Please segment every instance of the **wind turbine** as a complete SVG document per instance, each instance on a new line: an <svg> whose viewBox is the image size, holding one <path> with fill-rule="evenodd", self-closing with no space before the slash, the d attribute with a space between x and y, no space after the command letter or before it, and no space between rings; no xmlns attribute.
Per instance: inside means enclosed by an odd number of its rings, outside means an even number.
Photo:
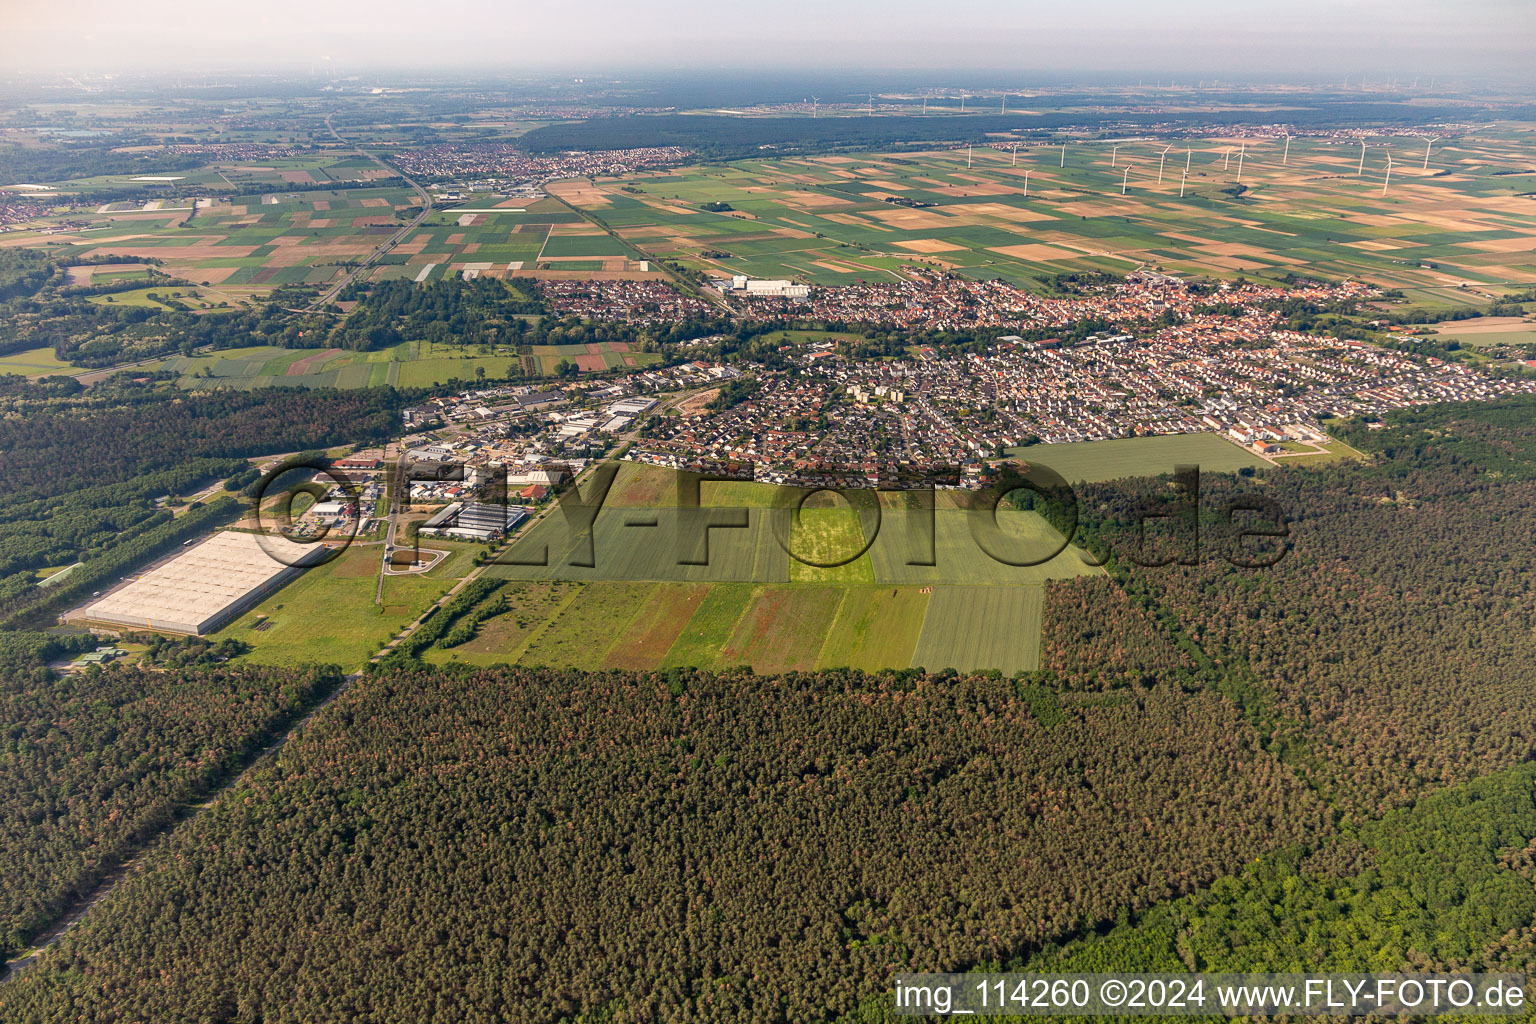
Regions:
<svg viewBox="0 0 1536 1024"><path fill-rule="evenodd" d="M1186 148L1186 164L1185 173L1187 174L1190 168L1192 157L1192 148Z"/></svg>
<svg viewBox="0 0 1536 1024"><path fill-rule="evenodd" d="M1240 156L1239 167L1237 172L1236 181L1240 183L1241 179L1245 154L1245 146L1240 152Z"/></svg>
<svg viewBox="0 0 1536 1024"><path fill-rule="evenodd" d="M873 98L871 92L868 96L868 114L872 116L873 112Z"/></svg>
<svg viewBox="0 0 1536 1024"><path fill-rule="evenodd" d="M1163 179L1164 167L1167 152L1171 149L1171 144L1164 149L1160 155L1160 159L1158 183L1161 184Z"/></svg>
<svg viewBox="0 0 1536 1024"><path fill-rule="evenodd" d="M965 95L962 95L961 100L961 105L960 112L964 114L965 108L965 103L966 99Z"/></svg>
<svg viewBox="0 0 1536 1024"><path fill-rule="evenodd" d="M967 168L970 169L972 165L972 145L968 142L967 151Z"/></svg>
<svg viewBox="0 0 1536 1024"><path fill-rule="evenodd" d="M1028 194L1028 190L1030 169L1026 169L1026 173L1024 179L1023 197L1027 198Z"/></svg>
<svg viewBox="0 0 1536 1024"><path fill-rule="evenodd" d="M926 94L923 97L923 101L922 112L925 116L928 103L928 98Z"/></svg>
<svg viewBox="0 0 1536 1024"><path fill-rule="evenodd" d="M1182 199L1185 194L1185 187L1187 180L1187 169L1181 176L1180 198Z"/></svg>
<svg viewBox="0 0 1536 1024"><path fill-rule="evenodd" d="M1366 143L1362 140L1360 141L1361 151L1359 166L1357 172L1357 176L1363 175L1363 169L1366 151Z"/></svg>
<svg viewBox="0 0 1536 1024"><path fill-rule="evenodd" d="M1017 166L1017 161L1018 145L1017 142L1013 147L1012 164L1013 168Z"/></svg>
<svg viewBox="0 0 1536 1024"><path fill-rule="evenodd" d="M1005 115L1006 113L1006 104L1007 96L1005 93L1002 97L1001 113Z"/></svg>
<svg viewBox="0 0 1536 1024"><path fill-rule="evenodd" d="M1112 146L1112 168L1117 166L1117 159L1118 143Z"/></svg>
<svg viewBox="0 0 1536 1024"><path fill-rule="evenodd" d="M812 96L813 110L813 119L817 119L817 114L819 102L819 97Z"/></svg>
<svg viewBox="0 0 1536 1024"><path fill-rule="evenodd" d="M1426 171L1427 169L1433 143L1433 142L1438 140L1438 137L1430 137L1426 139L1426 149L1423 167Z"/></svg>
<svg viewBox="0 0 1536 1024"><path fill-rule="evenodd" d="M1065 165L1066 148L1066 144L1064 141L1061 148L1061 160L1060 165L1063 169Z"/></svg>
<svg viewBox="0 0 1536 1024"><path fill-rule="evenodd" d="M1224 152L1224 171L1230 168L1230 146Z"/></svg>
<svg viewBox="0 0 1536 1024"><path fill-rule="evenodd" d="M1127 194L1128 180L1128 176L1132 165L1127 165L1124 172L1122 187L1122 195Z"/></svg>
<svg viewBox="0 0 1536 1024"><path fill-rule="evenodd" d="M1285 138L1285 147L1283 157L1283 165L1288 165L1288 153L1291 137L1288 133Z"/></svg>
<svg viewBox="0 0 1536 1024"><path fill-rule="evenodd" d="M1393 164L1391 153L1388 150L1387 157L1387 163L1382 192L1384 198L1387 194L1388 187L1390 180L1390 175Z"/></svg>

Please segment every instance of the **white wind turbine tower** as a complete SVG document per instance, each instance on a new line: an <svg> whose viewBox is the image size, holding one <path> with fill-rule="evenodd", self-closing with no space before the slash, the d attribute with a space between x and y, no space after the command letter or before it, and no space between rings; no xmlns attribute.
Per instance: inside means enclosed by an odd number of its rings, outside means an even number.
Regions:
<svg viewBox="0 0 1536 1024"><path fill-rule="evenodd" d="M1288 153L1291 137L1288 133L1285 138L1285 147L1282 161L1283 165L1288 165Z"/></svg>
<svg viewBox="0 0 1536 1024"><path fill-rule="evenodd" d="M971 168L972 164L972 146L968 142L967 153L967 169Z"/></svg>
<svg viewBox="0 0 1536 1024"><path fill-rule="evenodd" d="M819 97L812 96L813 112L813 119L816 119L819 105Z"/></svg>
<svg viewBox="0 0 1536 1024"><path fill-rule="evenodd" d="M1387 163L1382 192L1384 198L1387 194L1388 187L1390 180L1390 175L1393 164L1391 153L1388 150L1387 157Z"/></svg>
<svg viewBox="0 0 1536 1024"><path fill-rule="evenodd" d="M1006 113L1006 104L1007 96L1005 93L1002 97L1001 113L1005 115Z"/></svg>
<svg viewBox="0 0 1536 1024"><path fill-rule="evenodd" d="M1122 195L1127 194L1129 172L1132 166L1128 164L1124 171L1124 174L1122 184Z"/></svg>
<svg viewBox="0 0 1536 1024"><path fill-rule="evenodd" d="M1017 166L1017 155L1019 146L1016 142L1013 147L1012 162L1012 166L1015 167Z"/></svg>
<svg viewBox="0 0 1536 1024"><path fill-rule="evenodd" d="M1242 175L1245 153L1245 145L1240 153L1239 167L1237 171L1236 181L1240 184Z"/></svg>
<svg viewBox="0 0 1536 1024"><path fill-rule="evenodd" d="M1427 169L1429 160L1431 153L1432 146L1434 141L1438 141L1438 137L1430 137L1426 139L1426 149L1423 167L1426 171Z"/></svg>
<svg viewBox="0 0 1536 1024"><path fill-rule="evenodd" d="M1060 165L1063 169L1065 165L1066 148L1066 144L1064 141L1061 147L1061 156Z"/></svg>
<svg viewBox="0 0 1536 1024"><path fill-rule="evenodd" d="M1181 176L1180 198L1182 199L1185 194L1185 188L1187 180L1187 168Z"/></svg>
<svg viewBox="0 0 1536 1024"><path fill-rule="evenodd" d="M1357 171L1357 176L1363 175L1363 169L1366 151L1366 144L1363 140L1360 142L1361 148L1359 167Z"/></svg>
<svg viewBox="0 0 1536 1024"><path fill-rule="evenodd" d="M1023 193L1023 197L1027 199L1028 193L1030 169L1027 168L1024 178Z"/></svg>
<svg viewBox="0 0 1536 1024"><path fill-rule="evenodd" d="M873 112L873 98L871 92L868 96L868 114L872 116Z"/></svg>
<svg viewBox="0 0 1536 1024"><path fill-rule="evenodd" d="M1186 148L1186 166L1185 170L1186 176L1190 169L1192 158L1192 148Z"/></svg>
<svg viewBox="0 0 1536 1024"><path fill-rule="evenodd" d="M1112 168L1117 167L1117 159L1118 143L1112 146Z"/></svg>
<svg viewBox="0 0 1536 1024"><path fill-rule="evenodd" d="M965 108L965 103L966 99L965 95L962 95L961 100L961 105L960 112L964 114Z"/></svg>
<svg viewBox="0 0 1536 1024"><path fill-rule="evenodd" d="M924 116L926 113L928 102L928 98L926 94L923 97L923 101L922 112Z"/></svg>
<svg viewBox="0 0 1536 1024"><path fill-rule="evenodd" d="M1224 152L1224 171L1230 168L1230 146Z"/></svg>
<svg viewBox="0 0 1536 1024"><path fill-rule="evenodd" d="M1171 144L1164 149L1160 155L1160 160L1158 182L1160 185L1163 179L1164 167L1167 152L1171 149Z"/></svg>

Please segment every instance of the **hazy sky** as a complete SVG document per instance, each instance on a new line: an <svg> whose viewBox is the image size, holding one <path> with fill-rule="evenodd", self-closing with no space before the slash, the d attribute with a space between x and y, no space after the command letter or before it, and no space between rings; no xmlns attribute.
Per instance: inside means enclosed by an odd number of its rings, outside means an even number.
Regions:
<svg viewBox="0 0 1536 1024"><path fill-rule="evenodd" d="M146 5L116 0L0 0L0 70L88 72L153 68L188 72L213 68L301 69L329 65L345 71L384 67L586 71L670 66L767 68L968 67L1141 72L1177 69L1192 76L1233 71L1316 74L1329 81L1384 70L1402 75L1527 72L1536 42L1536 0L1050 0L733 0L525 2L389 0L265 0L244 4L168 0Z"/></svg>

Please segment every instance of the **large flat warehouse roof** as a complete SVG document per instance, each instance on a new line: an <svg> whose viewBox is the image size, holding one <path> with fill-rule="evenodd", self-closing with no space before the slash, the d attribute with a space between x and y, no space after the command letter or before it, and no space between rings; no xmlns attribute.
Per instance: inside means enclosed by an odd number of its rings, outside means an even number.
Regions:
<svg viewBox="0 0 1536 1024"><path fill-rule="evenodd" d="M321 544L302 545L277 537L238 532L220 532L84 609L85 620L109 624L195 634L211 632L273 591L326 553Z"/></svg>

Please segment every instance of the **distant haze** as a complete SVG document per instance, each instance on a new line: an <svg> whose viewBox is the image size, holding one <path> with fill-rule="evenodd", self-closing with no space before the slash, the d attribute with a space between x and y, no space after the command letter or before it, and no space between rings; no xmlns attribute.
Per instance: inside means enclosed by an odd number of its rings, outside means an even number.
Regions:
<svg viewBox="0 0 1536 1024"><path fill-rule="evenodd" d="M829 71L853 68L1018 68L1021 74L1073 70L1115 73L1159 72L1193 78L1223 74L1310 76L1330 82L1382 72L1402 77L1469 74L1528 77L1536 35L1536 4L1528 0L1290 0L1150 0L781 0L769 3L687 0L527 4L471 0L446 3L394 0L275 0L242 6L174 0L148 5L112 0L79 0L58 4L0 0L0 69L25 72L198 71L211 69L352 72L382 68L512 72L687 68L772 68Z"/></svg>

